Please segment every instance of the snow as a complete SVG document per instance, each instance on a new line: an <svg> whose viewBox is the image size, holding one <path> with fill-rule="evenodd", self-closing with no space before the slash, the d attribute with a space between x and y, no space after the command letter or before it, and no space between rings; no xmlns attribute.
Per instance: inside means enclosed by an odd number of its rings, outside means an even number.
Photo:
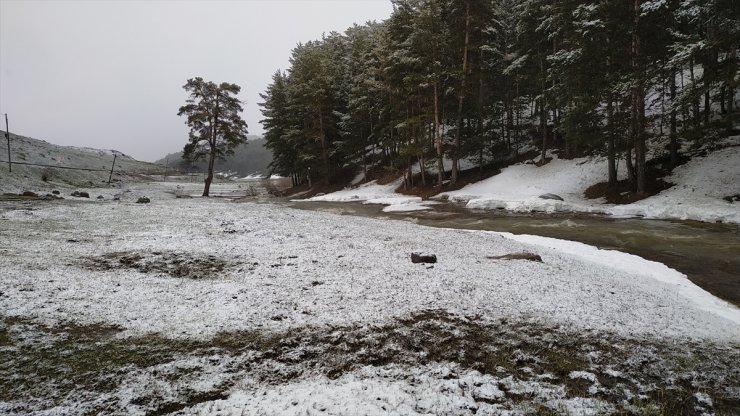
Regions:
<svg viewBox="0 0 740 416"><path fill-rule="evenodd" d="M116 338L155 333L174 339L208 339L223 331L255 330L267 333L297 328L381 325L420 311L439 310L462 316L478 316L483 323L504 319L556 325L575 331L595 331L639 339L698 340L735 346L740 336L740 310L691 283L684 275L664 265L629 254L551 238L481 231L431 229L403 221L378 220L295 210L276 205L199 198L202 183L125 184L91 191L92 199L0 203L0 316L28 318L43 325L67 323L116 325L124 330ZM563 413L585 415L610 413L614 408L598 398L602 388L594 371L571 371L567 377L589 381L591 398L572 397L547 374L524 381L511 374L487 375L449 362L420 365L407 363L362 367L332 378L307 372L288 382L272 384L244 376L233 385L226 399L206 401L181 410L181 414L459 414L474 409L477 414L532 414L538 409L502 407L507 392ZM583 189L605 179L605 159L554 160L541 168L527 163L510 167L497 176L448 194L449 199L479 208L502 208L518 211L579 211L624 216L691 219L740 223L738 205L723 201L722 196L740 194L740 136L734 145L696 158L675 170L669 180L677 185L653 197L624 207L584 199ZM176 403L185 392L208 393L233 380L231 372L244 357L214 354L207 356L181 356L143 368L125 367L122 381L111 393L72 398L43 412L50 414L82 413L84 402L117 400L129 414L144 414L137 399L153 394ZM175 253L189 259L213 256L226 262L225 271L193 280L131 269L90 270L84 260L116 252L147 253ZM397 194L400 180L384 185L373 182L317 198L313 201L357 201L386 205L384 212L399 212L428 209L438 202ZM96 151L52 148L21 138L16 142L30 160L54 159L97 166ZM14 168L14 175L3 176L3 190L51 189L63 183L40 184L22 176L34 171ZM21 345L54 344L62 335L29 331L19 334ZM248 183L213 184L211 195L234 198L244 196ZM544 262L492 260L486 257L524 251L540 254ZM435 253L440 261L433 265L413 265L408 258L411 252ZM696 392L697 410L712 406L712 396ZM540 200L543 193L559 194L566 201ZM151 204L134 204L138 196L150 196ZM514 350L525 359L538 359L521 350ZM193 377L179 380L192 369L199 369ZM612 377L623 377L620 371L606 370ZM12 409L12 403L4 402L0 409ZM521 368L522 374L532 374L532 368Z"/></svg>
<svg viewBox="0 0 740 416"><path fill-rule="evenodd" d="M466 202L468 208L487 209L504 209L517 212L541 211L548 212L577 211L604 213L606 210L584 197L583 192L586 188L598 182L606 181L606 160L597 158L591 159L586 158L571 160L564 160L555 158L541 168L533 164L519 164L504 168L500 174L467 186L457 191L448 192L441 194L453 202ZM539 196L547 193L555 194L562 197L564 201L540 199Z"/></svg>
<svg viewBox="0 0 740 416"><path fill-rule="evenodd" d="M499 378L447 364L437 364L424 367L364 367L334 380L322 376L276 386L261 386L256 389L236 390L229 398L199 404L183 411L183 415L200 415L215 414L224 415L261 414L301 415L312 414L341 415L353 414L416 415L447 414L469 414L473 409L475 414L491 415L533 413L534 409L521 409L517 412L508 411L496 402L504 397L504 393L498 386L506 386L507 390L517 394L525 394L553 409L566 409L570 414L589 415L602 414L610 409L609 405L596 399L567 399L565 389L544 383L517 380L511 377Z"/></svg>
<svg viewBox="0 0 740 416"><path fill-rule="evenodd" d="M609 212L618 215L633 215L651 218L660 218L689 219L708 222L740 223L740 203L729 203L721 198L726 196L740 194L740 136L736 136L737 145L713 152L703 157L694 158L686 164L676 168L667 180L676 185L652 197L629 205L610 207Z"/></svg>
<svg viewBox="0 0 740 416"><path fill-rule="evenodd" d="M388 205L384 209L385 212L400 212L415 211L429 209L429 205L433 205L435 202L424 201L419 197L402 195L394 192L403 182L402 178L387 184L381 185L374 181L355 187L346 189L325 195L317 196L311 198L303 201L336 202L354 202L363 201L367 204L373 204Z"/></svg>
<svg viewBox="0 0 740 416"><path fill-rule="evenodd" d="M232 203L222 199L175 199L173 191L178 184L161 183L129 189L125 200L82 204L63 201L28 210L1 210L3 255L0 259L4 284L0 308L3 315L31 317L49 325L63 321L115 324L132 333L157 332L173 338L207 338L223 330L280 330L293 327L384 322L419 310L438 309L461 315L479 315L488 321L504 317L523 317L634 336L737 340L740 336L739 309L710 296L676 271L634 256L556 240L484 232L425 228L408 222L349 217L309 211L293 210L270 204ZM202 279L184 279L156 273L142 273L133 269L91 270L83 266L85 258L124 251L150 253L179 253L192 259L212 255L229 263L223 273ZM525 251L541 254L543 262L489 260L488 256ZM410 252L436 253L439 261L430 268L410 262ZM149 195L153 203L143 205L131 202L139 194ZM228 194L233 184L214 185L214 192Z"/></svg>
<svg viewBox="0 0 740 416"><path fill-rule="evenodd" d="M696 307L723 317L740 325L740 315L737 309L689 281L685 275L660 263L646 260L638 256L613 250L605 250L577 242L531 235L518 235L507 233L499 233L509 238L521 242L527 243L555 250L560 253L566 253L597 264L607 264L626 273L660 281L673 287L676 292L693 301Z"/></svg>
<svg viewBox="0 0 740 416"><path fill-rule="evenodd" d="M694 158L684 165L677 167L666 180L675 185L656 195L634 203L625 205L606 204L603 200L589 200L582 194L589 186L606 181L607 163L604 158L583 158L571 160L554 159L542 167L524 163L507 167L498 175L467 186L460 190L441 194L454 202L464 202L468 208L487 209L504 209L517 212L581 212L612 215L622 217L643 217L647 218L693 220L712 222L740 223L740 204L726 202L723 197L740 193L740 136L734 136L724 143L730 147L712 152L705 156ZM539 195L551 193L561 196L565 201L540 199ZM618 172L622 173L626 171L621 164Z"/></svg>

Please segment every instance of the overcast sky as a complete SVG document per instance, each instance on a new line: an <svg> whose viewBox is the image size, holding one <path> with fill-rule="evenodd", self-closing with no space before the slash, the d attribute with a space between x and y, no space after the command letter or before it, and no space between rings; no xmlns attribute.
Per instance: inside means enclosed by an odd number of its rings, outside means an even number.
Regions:
<svg viewBox="0 0 740 416"><path fill-rule="evenodd" d="M0 0L0 113L8 113L11 132L59 144L119 150L138 159L152 161L182 148L187 140L188 128L176 113L187 97L182 87L187 79L198 75L209 81L235 83L243 87L239 97L245 104L245 117L251 134L261 134L259 98L277 69L287 69L291 49L298 43L321 38L322 33L342 32L353 24L389 18L392 10L391 0L208 1L151 1L137 0L40 1Z"/></svg>

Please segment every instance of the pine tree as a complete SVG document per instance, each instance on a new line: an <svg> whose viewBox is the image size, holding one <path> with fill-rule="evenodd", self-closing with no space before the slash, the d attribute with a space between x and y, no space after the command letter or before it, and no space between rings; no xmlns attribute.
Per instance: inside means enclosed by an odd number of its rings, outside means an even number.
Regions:
<svg viewBox="0 0 740 416"><path fill-rule="evenodd" d="M193 161L206 156L208 160L208 171L202 196L208 197L213 176L213 169L216 158L222 158L233 153L237 146L247 142L247 125L240 114L243 110L240 101L235 96L240 92L240 88L237 84L205 82L200 76L189 80L183 87L190 95L186 102L178 111L179 116L187 116L187 123L190 128L189 141L185 146L183 152L183 159Z"/></svg>

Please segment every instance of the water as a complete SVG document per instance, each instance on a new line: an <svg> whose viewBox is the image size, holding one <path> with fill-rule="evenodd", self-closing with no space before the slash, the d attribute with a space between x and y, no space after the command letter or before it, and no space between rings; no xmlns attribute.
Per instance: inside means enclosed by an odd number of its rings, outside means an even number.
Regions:
<svg viewBox="0 0 740 416"><path fill-rule="evenodd" d="M602 248L622 251L663 263L687 275L690 280L711 293L740 307L740 225L712 224L689 221L626 219L578 214L515 214L503 211L470 210L454 204L435 205L432 210L426 211L395 213L382 213L383 206L353 203L288 202L285 205L295 208L324 211L342 215L354 215L380 218L410 220L422 225L445 228L498 231L520 234L530 234L582 242Z"/></svg>

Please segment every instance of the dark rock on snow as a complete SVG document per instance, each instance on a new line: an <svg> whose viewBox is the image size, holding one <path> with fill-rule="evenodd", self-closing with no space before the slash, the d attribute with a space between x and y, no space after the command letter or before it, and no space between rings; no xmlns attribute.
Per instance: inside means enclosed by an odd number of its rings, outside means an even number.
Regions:
<svg viewBox="0 0 740 416"><path fill-rule="evenodd" d="M141 204L150 203L150 199L147 197L139 197L136 202L137 203Z"/></svg>
<svg viewBox="0 0 740 416"><path fill-rule="evenodd" d="M545 193L547 194L540 195L539 198L544 199L555 200L564 201L563 198L555 194L549 193Z"/></svg>
<svg viewBox="0 0 740 416"><path fill-rule="evenodd" d="M524 252L518 253L512 253L504 255L498 256L487 256L488 259L499 260L526 260L533 261L542 262L542 258L537 254Z"/></svg>
<svg viewBox="0 0 740 416"><path fill-rule="evenodd" d="M35 193L31 191L24 191L21 195L21 196L28 197L38 197L38 194Z"/></svg>
<svg viewBox="0 0 740 416"><path fill-rule="evenodd" d="M728 202L731 203L738 201L740 201L740 194L734 194L736 195L725 196L723 199Z"/></svg>
<svg viewBox="0 0 740 416"><path fill-rule="evenodd" d="M435 254L412 253L411 255L411 259L412 263L435 263L437 262L437 258Z"/></svg>

